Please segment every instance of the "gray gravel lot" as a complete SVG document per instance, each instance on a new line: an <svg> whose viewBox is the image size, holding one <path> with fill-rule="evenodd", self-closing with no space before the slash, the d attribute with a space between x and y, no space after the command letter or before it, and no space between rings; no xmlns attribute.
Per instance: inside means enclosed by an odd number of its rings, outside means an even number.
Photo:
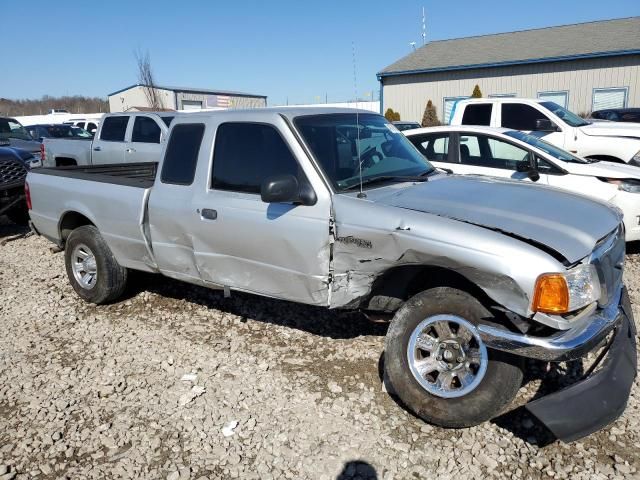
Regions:
<svg viewBox="0 0 640 480"><path fill-rule="evenodd" d="M640 478L640 389L637 380L626 413L610 428L570 445L552 442L542 428L517 408L492 422L467 430L447 430L429 426L403 409L382 389L379 372L386 325L370 322L358 314L345 314L241 294L224 299L221 294L152 275L132 275L126 300L102 308L82 303L67 283L62 254L51 254L49 242L34 236L12 240L13 236L26 231L0 220L0 247L0 450L0 479L104 478L199 479L238 478L373 479L501 477L520 478ZM564 381L563 372L576 372L576 365L549 366L531 361L519 403ZM640 253L628 253L626 277L636 317L640 318Z"/></svg>

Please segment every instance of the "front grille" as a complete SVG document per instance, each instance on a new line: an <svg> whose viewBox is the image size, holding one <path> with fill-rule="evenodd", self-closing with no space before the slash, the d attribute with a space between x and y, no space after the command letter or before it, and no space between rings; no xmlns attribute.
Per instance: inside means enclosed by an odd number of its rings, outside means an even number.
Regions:
<svg viewBox="0 0 640 480"><path fill-rule="evenodd" d="M27 170L23 164L16 160L9 160L0 162L0 186L7 186L22 183L27 174Z"/></svg>
<svg viewBox="0 0 640 480"><path fill-rule="evenodd" d="M622 285L623 269L625 253L625 245L624 230L621 224L616 230L599 242L591 257L591 262L596 268L600 279L602 295L599 301L600 306L604 306L609 305Z"/></svg>

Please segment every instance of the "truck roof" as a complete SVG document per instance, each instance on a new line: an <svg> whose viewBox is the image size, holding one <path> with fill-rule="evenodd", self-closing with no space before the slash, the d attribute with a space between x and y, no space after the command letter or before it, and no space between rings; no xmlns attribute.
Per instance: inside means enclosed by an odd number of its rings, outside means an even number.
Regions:
<svg viewBox="0 0 640 480"><path fill-rule="evenodd" d="M489 98L470 98L459 100L458 103L484 103L488 102L499 103L511 103L515 102L532 103L540 103L545 101L545 100L529 98L517 97L491 97Z"/></svg>
<svg viewBox="0 0 640 480"><path fill-rule="evenodd" d="M485 134L498 133L502 134L515 130L508 128L484 126L462 125L446 125L447 126L424 127L426 128L413 129L409 131L403 132L406 136L410 136L428 133L447 132L458 132L460 131L476 133L487 133Z"/></svg>
<svg viewBox="0 0 640 480"><path fill-rule="evenodd" d="M231 116L235 118L246 116L252 116L250 117L261 116L270 117L283 115L289 118L293 118L306 115L331 114L369 114L378 115L377 113L367 110L350 108L334 107L306 107L284 106L272 107L248 109L224 110L209 111L189 113L181 113L175 117L182 119L189 118L203 118L223 116Z"/></svg>

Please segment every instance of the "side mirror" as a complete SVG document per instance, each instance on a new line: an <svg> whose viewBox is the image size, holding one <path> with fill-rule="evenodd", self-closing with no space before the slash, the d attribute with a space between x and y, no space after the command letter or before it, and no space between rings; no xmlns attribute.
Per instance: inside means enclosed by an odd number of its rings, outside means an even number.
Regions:
<svg viewBox="0 0 640 480"><path fill-rule="evenodd" d="M558 127L550 120L546 118L542 119L537 119L535 123L535 129L536 131L547 132L556 132L558 131Z"/></svg>
<svg viewBox="0 0 640 480"><path fill-rule="evenodd" d="M317 199L316 195L310 185L306 184L300 185L296 177L289 174L277 175L266 179L261 186L261 200L266 203L293 203L305 205L312 205L316 203Z"/></svg>
<svg viewBox="0 0 640 480"><path fill-rule="evenodd" d="M533 168L528 161L521 161L516 164L516 171L523 173L527 173L527 177L534 182L536 182L540 179L540 175L537 169Z"/></svg>
<svg viewBox="0 0 640 480"><path fill-rule="evenodd" d="M533 169L531 169L527 171L527 176L531 181L536 182L540 179L540 175L538 171L537 170L532 168Z"/></svg>

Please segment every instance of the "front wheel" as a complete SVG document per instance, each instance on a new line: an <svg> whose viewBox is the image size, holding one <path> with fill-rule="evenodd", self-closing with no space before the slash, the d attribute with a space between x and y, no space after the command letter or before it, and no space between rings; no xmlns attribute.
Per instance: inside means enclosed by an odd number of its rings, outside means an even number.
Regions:
<svg viewBox="0 0 640 480"><path fill-rule="evenodd" d="M447 287L440 287L421 292L410 299L398 310L391 323L386 337L385 356L385 370L391 386L403 403L421 418L431 423L446 427L461 428L479 424L496 416L513 400L522 383L522 372L518 359L504 353L487 349L480 337L476 325L492 316L481 303L467 292Z"/></svg>
<svg viewBox="0 0 640 480"><path fill-rule="evenodd" d="M76 229L69 235L65 247L65 266L70 283L78 295L85 301L97 304L109 303L122 295L126 286L127 276L127 269L119 265L108 246L95 226L87 225Z"/></svg>

